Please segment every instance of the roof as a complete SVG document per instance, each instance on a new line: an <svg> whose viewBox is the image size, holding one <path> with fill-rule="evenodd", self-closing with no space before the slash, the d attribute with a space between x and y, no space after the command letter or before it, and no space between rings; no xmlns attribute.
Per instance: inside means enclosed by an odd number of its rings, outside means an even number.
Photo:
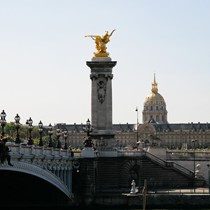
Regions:
<svg viewBox="0 0 210 210"><path fill-rule="evenodd" d="M210 125L207 121L207 123L192 123L194 122L188 123L166 123L162 124L160 123L156 123L152 121L153 122L150 122L154 127L157 132L178 131L203 131L210 130ZM66 129L70 132L77 133L82 133L84 132L83 127L85 127L86 124L79 124L73 123L75 124L59 124L55 125L55 127L59 127L62 129ZM118 123L120 124L113 124L113 130L117 132L132 132L136 131L136 124L130 124L128 123L124 124Z"/></svg>

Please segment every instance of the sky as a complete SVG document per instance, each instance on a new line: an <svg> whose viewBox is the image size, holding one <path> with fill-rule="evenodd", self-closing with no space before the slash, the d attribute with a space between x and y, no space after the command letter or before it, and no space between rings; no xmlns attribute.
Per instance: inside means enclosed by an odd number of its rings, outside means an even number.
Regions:
<svg viewBox="0 0 210 210"><path fill-rule="evenodd" d="M104 35L106 31L116 29L107 45L107 51L113 61L117 61L117 65L113 69L112 91L113 97L113 123L136 123L137 118L141 124L142 118L143 105L146 98L151 92L152 83L155 73L159 92L165 99L169 123L210 122L210 4L210 0L108 0L104 1L88 0L0 0L0 111L4 110L7 114L6 118L7 122L12 122L17 113L21 117L20 121L23 125L30 116L36 126L41 119L44 125L60 123L72 124L86 123L87 119L91 119L91 91L90 68L86 65L86 61L91 61L95 48L94 41L90 38L85 38L86 34ZM136 106L139 110L137 116Z"/></svg>

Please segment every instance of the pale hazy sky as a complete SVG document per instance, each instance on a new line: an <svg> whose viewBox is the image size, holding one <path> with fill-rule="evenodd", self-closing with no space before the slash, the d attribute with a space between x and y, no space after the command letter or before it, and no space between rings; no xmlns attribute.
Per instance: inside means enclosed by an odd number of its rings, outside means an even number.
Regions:
<svg viewBox="0 0 210 210"><path fill-rule="evenodd" d="M210 122L210 0L108 0L104 1L92 0L0 0L0 103L0 111L4 109L7 115L7 122L13 121L16 114L20 115L22 125L30 116L33 120L35 126L41 120L44 125L60 123L85 123L87 119L91 117L91 89L90 70L86 63L92 59L95 48L94 41L83 36L87 34L103 35L107 31L116 30L107 45L107 49L113 61L118 61L113 70L114 77L112 81L113 93L113 123L136 123L137 114L135 110L137 106L139 110L139 119L141 123L143 106L146 96L151 93L151 85L155 72L159 91L166 101L168 113L168 122L175 123L201 122L203 123Z"/></svg>

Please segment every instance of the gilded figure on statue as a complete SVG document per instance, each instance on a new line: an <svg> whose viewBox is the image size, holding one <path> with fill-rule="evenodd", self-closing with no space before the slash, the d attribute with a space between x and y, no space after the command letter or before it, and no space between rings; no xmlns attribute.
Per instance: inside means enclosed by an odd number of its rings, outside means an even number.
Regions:
<svg viewBox="0 0 210 210"><path fill-rule="evenodd" d="M106 35L101 36L97 35L87 35L84 37L90 37L95 41L97 52L94 52L95 57L108 57L109 55L110 54L106 52L107 46L106 48L106 44L110 41L110 38L115 30L115 29L109 34L107 30L105 34Z"/></svg>

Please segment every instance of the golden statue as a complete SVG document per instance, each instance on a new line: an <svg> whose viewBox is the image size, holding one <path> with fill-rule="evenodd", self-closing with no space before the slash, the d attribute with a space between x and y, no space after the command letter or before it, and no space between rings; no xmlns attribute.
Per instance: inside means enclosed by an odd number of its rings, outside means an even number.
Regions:
<svg viewBox="0 0 210 210"><path fill-rule="evenodd" d="M106 48L106 44L110 41L110 38L115 30L115 29L109 34L107 30L105 34L106 35L101 36L97 35L87 35L84 37L91 37L94 41L95 39L95 41L97 52L94 52L95 57L108 57L109 55L110 54L106 52L107 46Z"/></svg>

